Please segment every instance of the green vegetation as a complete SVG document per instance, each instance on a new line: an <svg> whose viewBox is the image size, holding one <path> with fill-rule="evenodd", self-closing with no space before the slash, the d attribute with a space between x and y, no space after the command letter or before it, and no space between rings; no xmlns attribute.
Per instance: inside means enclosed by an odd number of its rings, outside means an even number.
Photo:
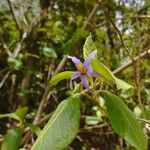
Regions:
<svg viewBox="0 0 150 150"><path fill-rule="evenodd" d="M62 0L5 0L0 2L0 106L0 149L5 150L61 150L65 149L70 150L108 150L128 149L149 150L150 116L150 45L150 0Z"/></svg>

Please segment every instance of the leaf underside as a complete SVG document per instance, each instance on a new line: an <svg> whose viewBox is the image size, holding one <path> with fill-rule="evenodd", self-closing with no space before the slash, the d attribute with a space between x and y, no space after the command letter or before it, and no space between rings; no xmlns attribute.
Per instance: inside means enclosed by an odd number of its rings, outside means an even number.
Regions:
<svg viewBox="0 0 150 150"><path fill-rule="evenodd" d="M61 102L60 104L44 128L41 132L37 139L32 148L32 150L61 150L66 148L71 142L77 133L79 125L80 115L80 103L79 96L71 96L71 97Z"/></svg>

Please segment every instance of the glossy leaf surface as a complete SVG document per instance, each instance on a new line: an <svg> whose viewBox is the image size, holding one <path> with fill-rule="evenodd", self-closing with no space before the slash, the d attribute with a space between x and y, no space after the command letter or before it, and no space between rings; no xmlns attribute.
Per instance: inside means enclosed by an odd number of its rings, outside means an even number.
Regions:
<svg viewBox="0 0 150 150"><path fill-rule="evenodd" d="M83 47L83 55L84 59L86 59L90 53L97 49L92 39L91 33L87 38Z"/></svg>
<svg viewBox="0 0 150 150"><path fill-rule="evenodd" d="M117 89L122 89L126 90L134 88L133 87L133 86L122 80L117 78L115 78L115 82L116 82Z"/></svg>

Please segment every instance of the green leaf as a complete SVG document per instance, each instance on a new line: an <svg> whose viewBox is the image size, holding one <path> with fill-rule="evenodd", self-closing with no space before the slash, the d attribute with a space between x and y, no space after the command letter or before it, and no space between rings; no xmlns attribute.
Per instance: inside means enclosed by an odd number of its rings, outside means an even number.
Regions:
<svg viewBox="0 0 150 150"><path fill-rule="evenodd" d="M13 129L8 132L4 137L4 140L2 144L1 150L18 150L20 146L21 142L21 137L22 133L21 129L17 128L15 129Z"/></svg>
<svg viewBox="0 0 150 150"><path fill-rule="evenodd" d="M46 57L50 58L54 58L57 59L57 55L54 49L49 47L44 47L43 49L43 53Z"/></svg>
<svg viewBox="0 0 150 150"><path fill-rule="evenodd" d="M7 114L0 114L0 119L9 117L10 118L17 119L15 120L20 120L18 116L14 113L11 113Z"/></svg>
<svg viewBox="0 0 150 150"><path fill-rule="evenodd" d="M91 63L92 69L103 77L108 81L114 83L115 83L115 77L108 68L104 65L98 60L94 58L95 59L91 59Z"/></svg>
<svg viewBox="0 0 150 150"><path fill-rule="evenodd" d="M57 74L53 77L52 78L49 83L50 83L51 86L55 85L62 80L66 79L71 78L71 75L75 72L71 71L65 71Z"/></svg>
<svg viewBox="0 0 150 150"><path fill-rule="evenodd" d="M140 125L136 119L135 115L132 112L123 102L120 98L113 94L107 91L101 91L101 95L105 100L107 109L108 117L109 118L113 128L116 132L130 144L138 150L147 150L147 146L148 142L146 137Z"/></svg>
<svg viewBox="0 0 150 150"><path fill-rule="evenodd" d="M24 118L28 110L28 107L22 107L24 108L19 108L13 113L4 114L0 114L0 119L10 117L8 118L12 118L15 119L19 121L23 121Z"/></svg>
<svg viewBox="0 0 150 150"><path fill-rule="evenodd" d="M28 107L21 107L23 108L18 108L15 112L15 114L19 117L20 121L24 121L23 120L28 110Z"/></svg>
<svg viewBox="0 0 150 150"><path fill-rule="evenodd" d="M23 66L22 62L21 61L14 58L10 58L12 57L8 58L8 63L9 67L13 70L20 70Z"/></svg>
<svg viewBox="0 0 150 150"><path fill-rule="evenodd" d="M122 80L115 77L115 82L118 90L121 89L128 90L134 88L133 86L129 84Z"/></svg>
<svg viewBox="0 0 150 150"><path fill-rule="evenodd" d="M71 142L76 135L78 130L80 117L80 101L79 96L75 95L61 102L57 109L56 110L53 115L50 119L47 124L41 132L38 138L34 144L32 148L32 150L61 150L66 148Z"/></svg>
<svg viewBox="0 0 150 150"><path fill-rule="evenodd" d="M120 79L116 78L109 69L98 60L94 58L95 59L91 59L91 63L92 69L103 77L108 81L112 83L115 83L117 87L118 90L121 89L127 90L133 88L133 86Z"/></svg>
<svg viewBox="0 0 150 150"><path fill-rule="evenodd" d="M83 55L84 59L86 59L90 53L97 49L95 45L94 44L94 43L92 39L92 35L90 34L87 38L83 47Z"/></svg>

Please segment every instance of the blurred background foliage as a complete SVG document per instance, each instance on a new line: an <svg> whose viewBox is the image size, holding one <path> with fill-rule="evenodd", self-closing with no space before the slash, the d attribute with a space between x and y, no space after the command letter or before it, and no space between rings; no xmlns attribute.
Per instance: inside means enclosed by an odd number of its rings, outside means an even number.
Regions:
<svg viewBox="0 0 150 150"><path fill-rule="evenodd" d="M27 136L27 127L30 127L35 134L44 126L48 119L61 101L66 98L70 92L68 84L68 81L63 81L53 88L49 88L49 79L54 75L63 70L73 70L71 61L67 60L66 55L75 55L82 59L82 50L86 37L91 33L94 42L97 48L99 58L110 70L114 71L121 66L124 65L150 48L150 0L58 0L1 0L0 5L0 114L8 114L10 115L0 116L0 143L9 129L14 129L13 132L18 132L18 127L23 129L21 136L19 130L19 139L21 139L21 147L30 149L34 141L35 135L31 134ZM92 101L87 101L87 97L82 97L82 114L79 132L76 138L68 148L77 150L82 149L118 149L122 148L131 149L128 145L113 132L106 117L106 113L104 101L100 96L99 101L101 109ZM105 83L101 85L101 88L117 92L134 112L139 117L144 117L150 120L150 62L148 54L144 59L141 59L127 68L117 72L116 76L126 81L135 87L133 91L121 90L116 91L113 86ZM41 102L44 98L44 103L40 112L40 116L36 117ZM19 108L19 113L15 113ZM140 113L144 110L145 113Z"/></svg>

